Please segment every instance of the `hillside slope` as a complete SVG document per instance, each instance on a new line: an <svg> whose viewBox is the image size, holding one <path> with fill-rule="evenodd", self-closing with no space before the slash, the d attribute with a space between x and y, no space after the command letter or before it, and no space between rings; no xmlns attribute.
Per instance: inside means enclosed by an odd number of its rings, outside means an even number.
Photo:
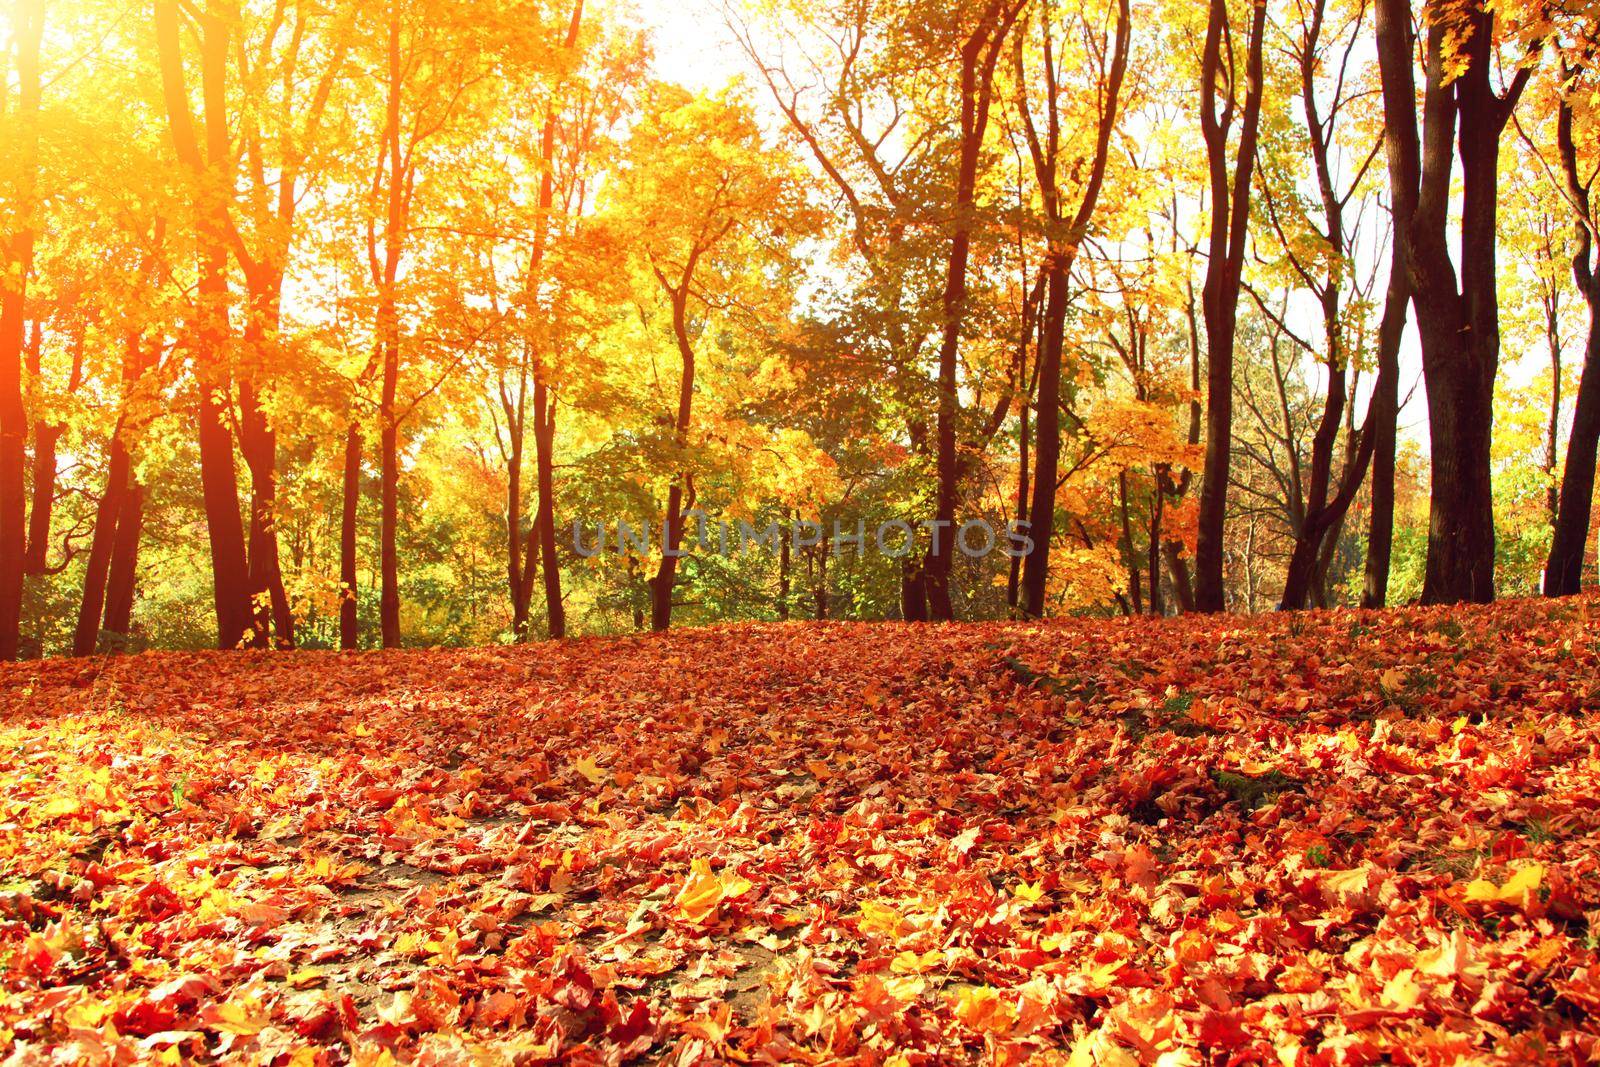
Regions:
<svg viewBox="0 0 1600 1067"><path fill-rule="evenodd" d="M0 677L0 1049L91 1062L151 1055L308 1063L423 1058L432 1062L732 1058L762 1062L1027 1060L1041 1053L1079 1063L1286 1061L1582 1060L1600 1054L1600 599L1468 609L1037 625L767 625L465 652L156 655L7 666Z"/></svg>

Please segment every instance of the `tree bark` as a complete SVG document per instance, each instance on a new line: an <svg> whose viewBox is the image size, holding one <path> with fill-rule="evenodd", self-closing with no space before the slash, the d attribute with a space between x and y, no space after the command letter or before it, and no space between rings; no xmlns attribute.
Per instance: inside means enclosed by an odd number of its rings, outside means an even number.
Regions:
<svg viewBox="0 0 1600 1067"><path fill-rule="evenodd" d="M26 509L24 470L28 428L22 392L22 366L28 278L32 268L34 229L27 220L0 245L0 393L0 661L15 660L19 654L24 562ZM19 93L16 113L8 118L10 149L19 163L15 193L20 219L31 217L37 179L41 89L40 50L44 21L43 0L25 0L17 5L14 26Z"/></svg>
<svg viewBox="0 0 1600 1067"><path fill-rule="evenodd" d="M44 575L48 568L48 550L57 474L57 445L65 426L36 418L33 432L34 444L32 501L29 511L29 528L24 569L25 575ZM36 383L41 375L42 328L36 319L29 335L27 357L28 370ZM83 337L80 331L74 343L74 365L68 392L75 392L81 376Z"/></svg>
<svg viewBox="0 0 1600 1067"><path fill-rule="evenodd" d="M118 521L129 479L129 457L119 434L112 438L108 475L105 489L97 506L94 530L85 570L84 587L73 641L73 654L77 656L91 655L96 651L106 599L107 581L116 540Z"/></svg>
<svg viewBox="0 0 1600 1067"><path fill-rule="evenodd" d="M132 629L132 612L136 589L137 567L144 515L144 488L137 482L130 464L129 478L118 513L116 541L113 547L107 586L103 631L116 636L119 641L108 650L117 652L127 645Z"/></svg>
<svg viewBox="0 0 1600 1067"><path fill-rule="evenodd" d="M1600 271L1593 259L1599 228L1590 198L1590 190L1579 174L1571 102L1563 97L1558 115L1558 145L1574 220L1573 277L1587 304L1589 319L1586 348L1567 447L1551 550L1545 571L1544 590L1546 596L1566 596L1580 592L1590 528L1597 454L1600 443Z"/></svg>
<svg viewBox="0 0 1600 1067"><path fill-rule="evenodd" d="M1422 603L1490 602L1494 596L1495 535L1490 474L1494 379L1497 373L1499 338L1496 284L1496 207L1499 139L1532 70L1526 66L1515 72L1503 97L1491 88L1493 12L1474 6L1430 21L1427 30L1422 132L1417 133L1410 0L1377 0L1378 48L1397 242L1401 245L1422 347L1433 459L1428 549ZM1459 286L1448 244L1452 176L1458 134L1462 165Z"/></svg>
<svg viewBox="0 0 1600 1067"><path fill-rule="evenodd" d="M1019 106L1051 236L1047 253L1045 307L1041 323L1038 369L1035 468L1028 528L1033 544L1022 566L1022 606L1025 616L1037 618L1043 615L1059 473L1062 357L1070 275L1078 248L1087 234L1104 181L1128 57L1130 37L1130 5L1124 0L1118 6L1115 41L1097 123L1096 148L1081 199L1069 221L1060 180L1060 119L1054 58L1050 48L1049 5L1042 7L1046 96L1046 129L1041 138L1025 98L1026 79L1020 51L1015 54L1018 78Z"/></svg>
<svg viewBox="0 0 1600 1067"><path fill-rule="evenodd" d="M554 511L553 453L555 430L555 397L546 384L536 380L534 389L535 453L538 499L535 523L540 549L548 632L552 640L566 637L566 619L562 596Z"/></svg>
<svg viewBox="0 0 1600 1067"><path fill-rule="evenodd" d="M378 284L377 334L381 348L380 439L380 639L383 648L399 647L401 639L397 546L398 506L398 429L397 392L400 351L400 332L396 290L407 210L408 164L402 159L400 116L403 81L400 41L401 26L398 8L391 3L388 22L387 51L388 68L385 135L388 154L388 179L383 265Z"/></svg>
<svg viewBox="0 0 1600 1067"><path fill-rule="evenodd" d="M1224 531L1232 442L1233 357L1238 298L1240 292L1263 89L1262 55L1266 13L1264 0L1254 0L1247 44L1246 88L1241 119L1240 137L1230 189L1227 154L1236 90L1231 84L1220 116L1216 109L1217 82L1223 71L1223 48L1232 46L1225 0L1211 0L1202 66L1201 124L1207 151L1210 185L1211 225L1208 260L1202 300L1207 347L1207 408L1206 445L1198 525L1195 602L1199 612L1219 612L1226 608L1224 581Z"/></svg>
<svg viewBox="0 0 1600 1067"><path fill-rule="evenodd" d="M199 269L197 304L190 333L198 395L198 437L203 498L208 530L219 648L242 646L252 628L244 529L240 513L233 436L224 415L224 407L231 402L231 375L227 355L228 323L227 237L230 227L224 191L231 187L233 159L226 109L226 69L230 31L229 18L209 4L199 18L206 152L202 156L188 100L181 51L178 5L174 0L156 0L155 26L168 124L176 152L194 182L192 197L197 219Z"/></svg>
<svg viewBox="0 0 1600 1067"><path fill-rule="evenodd" d="M958 355L967 302L967 276L980 157L988 123L995 68L1011 27L1022 8L1024 0L989 0L978 25L964 43L960 58L960 151L953 213L954 221L941 304L943 319L938 364L938 396L936 442L937 487L934 530L924 569L929 612L934 621L951 621L955 617L949 582L955 547L960 465L956 441L959 410Z"/></svg>
<svg viewBox="0 0 1600 1067"><path fill-rule="evenodd" d="M340 648L353 651L359 647L357 536L357 514L360 498L360 475L362 440L359 427L353 421L347 426L344 452L340 549Z"/></svg>
<svg viewBox="0 0 1600 1067"><path fill-rule="evenodd" d="M1379 370L1367 416L1373 432L1373 446L1367 552L1364 571L1363 608L1385 607L1392 551L1396 460L1399 375L1398 355L1409 303L1409 288L1397 236L1391 250L1391 267L1385 306L1380 325L1378 349Z"/></svg>
<svg viewBox="0 0 1600 1067"><path fill-rule="evenodd" d="M790 530L783 530L780 538L779 557L778 594L776 606L776 613L779 620L787 620L790 615L789 599L791 590ZM785 507L784 514L786 523L791 520L789 510Z"/></svg>
<svg viewBox="0 0 1600 1067"><path fill-rule="evenodd" d="M662 556L657 573L651 583L652 599L651 623L653 631L664 632L670 627L673 595L678 557L682 541L682 512L688 473L682 470L675 476L669 491L663 530ZM686 450L688 431L691 423L695 362L695 354L687 323L688 284L687 280L671 291L674 337L680 354L681 372L678 405L674 426L675 442L680 450Z"/></svg>

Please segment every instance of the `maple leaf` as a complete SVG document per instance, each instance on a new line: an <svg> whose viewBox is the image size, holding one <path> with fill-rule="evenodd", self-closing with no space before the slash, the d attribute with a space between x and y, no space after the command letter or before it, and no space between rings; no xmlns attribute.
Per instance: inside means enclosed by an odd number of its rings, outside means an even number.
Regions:
<svg viewBox="0 0 1600 1067"><path fill-rule="evenodd" d="M752 883L736 874L717 874L712 870L709 859L695 859L691 865L691 871L673 901L681 917L693 924L705 924L714 917L719 907L725 900L742 896L752 888Z"/></svg>
<svg viewBox="0 0 1600 1067"><path fill-rule="evenodd" d="M1510 876L1502 886L1485 879L1476 879L1464 886L1463 895L1465 901L1482 904L1502 904L1525 908L1536 899L1536 893L1544 882L1545 869L1542 864L1533 863L1523 866Z"/></svg>

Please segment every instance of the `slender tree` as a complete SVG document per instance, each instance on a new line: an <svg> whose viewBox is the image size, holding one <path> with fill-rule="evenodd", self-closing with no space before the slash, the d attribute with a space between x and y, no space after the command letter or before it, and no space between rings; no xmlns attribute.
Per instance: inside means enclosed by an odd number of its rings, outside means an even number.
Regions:
<svg viewBox="0 0 1600 1067"><path fill-rule="evenodd" d="M951 207L953 222L941 305L943 318L938 359L938 390L936 443L937 490L933 533L924 568L929 614L934 621L951 621L955 616L950 590L951 567L955 552L956 522L961 464L957 449L958 385L958 357L967 304L967 279L980 160L989 120L996 67L1012 27L1027 0L988 0L975 27L968 33L960 51L960 118L955 196Z"/></svg>
<svg viewBox="0 0 1600 1067"><path fill-rule="evenodd" d="M1216 612L1226 609L1224 582L1224 525L1232 443L1233 358L1237 312L1248 231L1252 182L1264 89L1262 55L1266 16L1265 0L1253 0L1246 44L1242 102L1226 0L1210 0L1201 74L1201 125L1208 158L1210 227L1207 266L1202 296L1207 356L1207 421L1196 557L1195 600L1197 611ZM1239 139L1230 180L1228 157L1230 134L1236 116L1239 122Z"/></svg>
<svg viewBox="0 0 1600 1067"><path fill-rule="evenodd" d="M15 110L5 116L11 130L9 150L18 158L17 175L8 197L14 221L0 244L0 661L15 659L19 652L27 510L25 491L25 457L28 428L23 398L22 377L26 327L28 281L32 263L36 228L32 218L38 173L40 108L42 93L40 63L45 10L43 0L28 0L17 5L14 17L15 60L19 85Z"/></svg>
<svg viewBox="0 0 1600 1067"><path fill-rule="evenodd" d="M1040 5L1041 48L1045 114L1042 134L1025 95L1029 79L1020 44L1014 52L1018 91L1018 104L1044 206L1047 243L1042 334L1037 373L1037 414L1032 496L1028 526L1033 545L1024 562L1022 577L1022 611L1031 618L1043 615L1051 538L1053 533L1061 442L1060 420L1063 343L1067 316L1070 276L1077 253L1089 231L1104 182L1130 46L1130 9L1128 0L1118 0L1113 44L1100 47L1101 66L1095 96L1098 106L1093 155L1075 207L1069 210L1061 169L1062 126L1058 88L1061 78L1054 53L1052 4L1047 0Z"/></svg>
<svg viewBox="0 0 1600 1067"><path fill-rule="evenodd" d="M1592 511L1597 448L1600 444L1600 264L1595 249L1600 246L1600 215L1595 210L1592 192L1596 174L1593 162L1586 168L1580 160L1574 129L1575 119L1571 97L1572 87L1585 69L1563 71L1565 83L1558 110L1557 133L1561 173L1573 221L1574 237L1572 268L1574 280L1587 305L1589 326L1572 427L1568 440L1552 545L1545 572L1544 591L1547 596L1571 595L1580 591Z"/></svg>
<svg viewBox="0 0 1600 1067"><path fill-rule="evenodd" d="M224 414L230 403L232 377L227 349L229 337L228 241L232 228L227 206L232 197L234 159L227 113L227 65L237 9L221 0L211 0L198 15L205 146L203 154L190 105L182 55L180 5L173 0L157 0L154 7L155 32L168 124L174 148L189 177L199 259L199 283L188 338L195 374L202 487L209 540L219 648L235 648L248 641L252 622L244 527L240 516L233 432Z"/></svg>

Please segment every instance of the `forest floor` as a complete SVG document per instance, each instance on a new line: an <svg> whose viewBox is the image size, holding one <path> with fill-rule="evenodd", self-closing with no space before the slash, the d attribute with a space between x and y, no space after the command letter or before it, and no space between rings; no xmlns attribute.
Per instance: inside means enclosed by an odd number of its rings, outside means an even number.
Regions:
<svg viewBox="0 0 1600 1067"><path fill-rule="evenodd" d="M1110 1063L1593 1062L1600 1041L1600 598L1464 609L935 627L829 624L746 625L518 648L359 654L157 654L0 668L0 1059L8 1063L218 1059L257 1063L802 1061Z"/></svg>

